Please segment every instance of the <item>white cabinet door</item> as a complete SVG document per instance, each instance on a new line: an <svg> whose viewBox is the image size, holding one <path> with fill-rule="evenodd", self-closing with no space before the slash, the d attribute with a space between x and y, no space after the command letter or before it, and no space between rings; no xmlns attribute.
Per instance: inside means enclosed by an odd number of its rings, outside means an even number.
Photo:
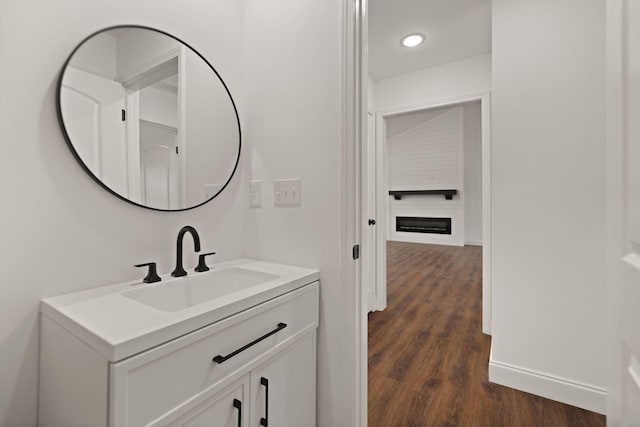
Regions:
<svg viewBox="0 0 640 427"><path fill-rule="evenodd" d="M248 420L248 401L249 375L246 375L241 381L233 384L218 392L176 420L166 425L174 427L246 427L249 425Z"/></svg>
<svg viewBox="0 0 640 427"><path fill-rule="evenodd" d="M299 427L310 427L315 426L315 397L316 381L315 356L316 352L315 337L315 331L286 349L251 372L251 427L278 427L284 426Z"/></svg>

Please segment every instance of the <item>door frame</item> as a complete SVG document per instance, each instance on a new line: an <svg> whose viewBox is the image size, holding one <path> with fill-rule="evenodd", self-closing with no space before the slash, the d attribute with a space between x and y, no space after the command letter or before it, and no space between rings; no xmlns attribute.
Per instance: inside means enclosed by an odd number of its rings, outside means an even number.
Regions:
<svg viewBox="0 0 640 427"><path fill-rule="evenodd" d="M173 69L176 62L178 73L178 125L177 146L180 154L178 160L178 198L177 205L169 207L172 209L186 205L186 151L187 147L185 135L186 117L185 107L186 97L186 79L185 46L181 45L158 56L145 63L142 70L130 75L118 78L126 91L127 127L128 149L127 154L129 186L129 198L135 200L141 200L141 186L139 146L139 128L138 121L140 116L139 101L139 90L149 85L149 81L156 81L155 75L162 74L166 69Z"/></svg>
<svg viewBox="0 0 640 427"><path fill-rule="evenodd" d="M377 180L375 176L377 170L375 166L377 153L375 137L376 131L376 116L375 111L367 108L367 131L366 138L363 138L362 163L362 195L363 199L362 206L362 275L363 285L367 293L368 312L381 310L385 307L380 305L377 296L378 285L377 287L378 269L376 251L378 247L377 238L377 229L380 225L376 222L370 225L371 220L377 221ZM370 179L372 173L374 178Z"/></svg>
<svg viewBox="0 0 640 427"><path fill-rule="evenodd" d="M638 176L634 168L637 157L633 158L632 144L637 130L632 127L632 113L637 101L637 89L633 80L638 58L632 54L640 24L637 6L628 0L606 0L606 7L606 152L606 227L607 242L606 247L607 345L608 349L607 362L606 413L608 426L627 425L630 407L635 408L630 401L629 387L640 388L639 369L637 358L640 340L633 327L636 319L628 313L637 307L637 300L631 293L630 286L640 269L639 249L631 239L636 238L631 220L632 193L628 183Z"/></svg>
<svg viewBox="0 0 640 427"><path fill-rule="evenodd" d="M469 102L479 101L481 106L482 181L482 301L482 332L491 336L491 312L492 306L491 299L492 291L491 282L492 278L491 247L491 110L491 94L489 90L452 97L430 100L421 103L380 111L376 115L376 136L377 182L378 200L376 214L377 222L383 226L378 228L377 239L377 257L376 261L378 268L376 284L377 306L386 307L386 245L388 230L387 224L390 205L389 192L388 148L385 124L387 119L395 115L442 107L453 106Z"/></svg>
<svg viewBox="0 0 640 427"><path fill-rule="evenodd" d="M341 74L342 72L341 147L341 219L340 270L345 292L341 296L349 309L345 329L351 333L352 359L345 361L352 370L350 416L352 421L349 425L367 427L368 377L367 361L368 331L368 313L367 294L361 279L362 264L356 255L356 246L361 242L362 232L361 214L362 210L361 152L367 125L367 40L368 0L345 0L343 4Z"/></svg>

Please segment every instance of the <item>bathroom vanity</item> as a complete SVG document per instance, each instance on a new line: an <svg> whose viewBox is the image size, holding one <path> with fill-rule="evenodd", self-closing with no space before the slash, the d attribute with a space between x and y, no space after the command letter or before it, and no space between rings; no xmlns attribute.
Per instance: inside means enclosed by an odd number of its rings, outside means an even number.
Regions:
<svg viewBox="0 0 640 427"><path fill-rule="evenodd" d="M45 299L41 304L39 426L222 426L226 427L281 426L315 426L316 354L316 329L318 325L319 273L314 270L242 259L215 265L210 271L178 278L166 277L159 283L144 284L140 281L113 285Z"/></svg>

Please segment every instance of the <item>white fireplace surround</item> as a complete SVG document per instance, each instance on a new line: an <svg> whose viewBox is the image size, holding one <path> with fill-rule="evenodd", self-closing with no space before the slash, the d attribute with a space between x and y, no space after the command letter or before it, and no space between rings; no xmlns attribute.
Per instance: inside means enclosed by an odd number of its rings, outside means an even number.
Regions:
<svg viewBox="0 0 640 427"><path fill-rule="evenodd" d="M464 208L459 194L453 196L453 200L445 200L444 196L440 195L433 195L425 196L421 195L411 196L403 196L401 200L395 200L391 195L391 211L388 234L393 241L436 244L463 246L465 244L464 235ZM405 217L438 217L451 218L452 226L452 234L439 234L415 232L396 232L396 217Z"/></svg>
<svg viewBox="0 0 640 427"><path fill-rule="evenodd" d="M480 144L479 129L479 105L474 109L461 105L401 115L388 119L387 129L389 160L389 190L434 190L455 189L458 193L449 201L442 195L403 195L400 201L390 196L387 232L390 240L408 242L462 246L466 244L481 244L481 204L477 205L476 199L481 200L481 169L480 152L467 147L473 143ZM397 216L452 218L452 234L443 234L396 231L396 220ZM478 121L477 129L469 125L467 113ZM465 184L474 192L469 196L465 191ZM476 159L477 167L470 167ZM476 212L473 208L477 208L477 218L472 218ZM470 217L465 219L465 213Z"/></svg>

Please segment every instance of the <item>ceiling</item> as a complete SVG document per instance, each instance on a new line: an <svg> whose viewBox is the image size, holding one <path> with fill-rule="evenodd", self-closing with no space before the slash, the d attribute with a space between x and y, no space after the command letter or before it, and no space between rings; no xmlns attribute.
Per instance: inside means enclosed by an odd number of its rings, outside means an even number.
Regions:
<svg viewBox="0 0 640 427"><path fill-rule="evenodd" d="M374 80L378 80L476 56L491 52L491 0L369 0L369 74ZM427 40L420 46L413 48L405 48L400 44L401 37L411 33L423 33Z"/></svg>

